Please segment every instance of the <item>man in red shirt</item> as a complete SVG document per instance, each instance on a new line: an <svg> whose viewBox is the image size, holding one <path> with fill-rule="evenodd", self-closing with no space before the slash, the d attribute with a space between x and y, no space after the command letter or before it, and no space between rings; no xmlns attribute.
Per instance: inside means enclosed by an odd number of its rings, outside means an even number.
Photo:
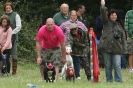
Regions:
<svg viewBox="0 0 133 88"><path fill-rule="evenodd" d="M46 61L50 60L54 61L54 64L56 72L56 77L54 78L58 79L59 75L59 67L61 64L62 63L64 64L66 60L65 55L65 40L63 32L60 28L61 27L59 27L55 25L53 20L52 18L48 18L46 21L46 25L42 26L39 30L37 34L36 39L37 55L37 63L40 65L41 69L41 75L44 80L43 68L44 70L44 65Z"/></svg>

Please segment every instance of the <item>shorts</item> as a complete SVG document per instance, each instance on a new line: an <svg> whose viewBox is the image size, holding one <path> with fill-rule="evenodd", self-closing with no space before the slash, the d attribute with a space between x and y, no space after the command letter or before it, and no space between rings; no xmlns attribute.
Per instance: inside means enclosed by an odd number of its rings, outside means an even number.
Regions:
<svg viewBox="0 0 133 88"><path fill-rule="evenodd" d="M133 39L131 38L130 37L127 41L127 46L128 54L133 54Z"/></svg>
<svg viewBox="0 0 133 88"><path fill-rule="evenodd" d="M57 66L61 65L61 52L60 48L56 49L44 49L41 51L41 55L43 62L52 61L53 61L54 65Z"/></svg>

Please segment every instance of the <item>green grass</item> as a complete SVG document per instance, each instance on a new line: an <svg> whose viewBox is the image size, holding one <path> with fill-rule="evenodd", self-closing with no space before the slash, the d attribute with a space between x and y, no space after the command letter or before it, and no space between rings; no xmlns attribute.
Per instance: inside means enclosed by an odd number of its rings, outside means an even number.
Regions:
<svg viewBox="0 0 133 88"><path fill-rule="evenodd" d="M75 83L69 82L64 81L66 80L61 80L61 79L59 80L55 83L46 83L46 82L41 80L40 76L39 69L38 65L32 64L28 63L30 64L19 65L18 70L18 71L17 75L13 76L8 76L0 77L0 88L28 88L27 85L28 83L32 83L37 85L38 87L39 88L133 88L133 72L132 74L128 72L128 69L123 69L122 71L123 79L123 83L117 83L115 82L111 83L107 83L105 79L104 69L101 69L100 78L100 82L98 83L94 83L90 81L86 81L88 80L86 78L83 69L81 72L81 80L76 80Z"/></svg>

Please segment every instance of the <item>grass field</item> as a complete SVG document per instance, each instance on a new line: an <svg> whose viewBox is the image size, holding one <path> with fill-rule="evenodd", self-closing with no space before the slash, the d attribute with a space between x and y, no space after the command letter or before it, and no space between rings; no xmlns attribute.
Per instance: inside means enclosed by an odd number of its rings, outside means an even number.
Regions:
<svg viewBox="0 0 133 88"><path fill-rule="evenodd" d="M37 88L133 88L133 72L132 74L128 72L128 69L123 69L122 71L123 79L123 83L117 83L115 82L111 83L107 83L105 79L104 69L101 69L100 78L100 82L98 83L94 83L90 81L87 81L87 78L86 80L84 72L82 69L81 74L81 80L76 80L75 83L69 82L64 81L66 80L61 80L61 79L57 81L54 83L46 83L46 82L41 80L39 71L38 66L39 65L31 64L22 64L24 65L19 65L18 70L18 74L14 76L6 76L0 77L0 88L28 88L27 85L29 83L31 83L37 85Z"/></svg>

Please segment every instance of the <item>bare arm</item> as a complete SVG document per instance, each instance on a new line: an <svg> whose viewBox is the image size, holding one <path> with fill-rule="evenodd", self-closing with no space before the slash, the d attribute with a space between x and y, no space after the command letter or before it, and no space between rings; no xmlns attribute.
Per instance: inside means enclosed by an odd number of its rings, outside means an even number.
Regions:
<svg viewBox="0 0 133 88"><path fill-rule="evenodd" d="M108 18L107 13L108 15L107 7L105 7L105 0L101 0L101 6L100 11L103 22L106 23L108 20Z"/></svg>
<svg viewBox="0 0 133 88"><path fill-rule="evenodd" d="M61 59L64 64L66 61L66 51L65 46L65 42L62 42L61 45Z"/></svg>
<svg viewBox="0 0 133 88"><path fill-rule="evenodd" d="M12 34L16 34L20 31L22 26L21 21L21 19L19 15L17 13L16 15L16 19L15 17L16 23L16 27L13 31Z"/></svg>
<svg viewBox="0 0 133 88"><path fill-rule="evenodd" d="M40 42L36 41L36 46L37 58L37 64L41 64L42 61L41 56L41 46Z"/></svg>
<svg viewBox="0 0 133 88"><path fill-rule="evenodd" d="M36 45L37 57L41 57L41 46L39 42L37 41L36 40Z"/></svg>

